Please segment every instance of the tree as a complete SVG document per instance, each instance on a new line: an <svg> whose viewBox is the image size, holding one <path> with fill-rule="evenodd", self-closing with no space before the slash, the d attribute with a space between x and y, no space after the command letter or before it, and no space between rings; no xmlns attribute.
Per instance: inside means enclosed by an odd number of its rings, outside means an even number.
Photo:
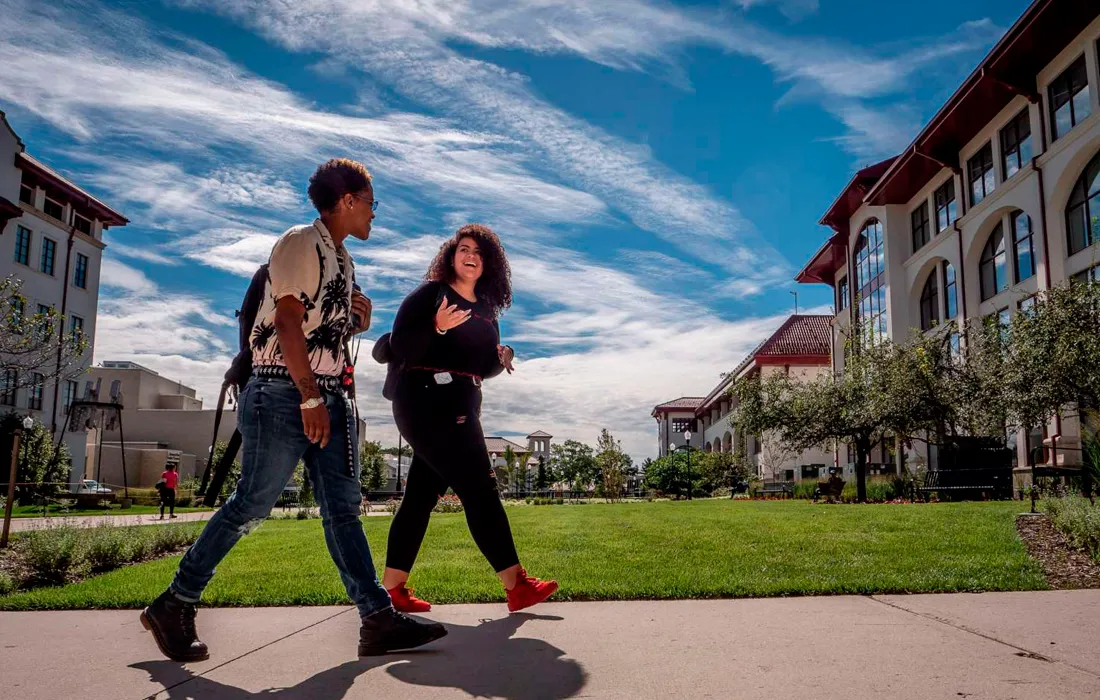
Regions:
<svg viewBox="0 0 1100 700"><path fill-rule="evenodd" d="M80 376L84 371L82 359L88 348L88 342L82 332L66 333L65 317L52 307L45 313L27 314L27 307L30 302L22 293L23 282L14 275L0 281L0 309L4 310L0 318L0 377L8 378L3 388L8 392L27 387L51 385Z"/></svg>
<svg viewBox="0 0 1100 700"><path fill-rule="evenodd" d="M369 492L383 489L386 485L388 474L387 466L380 442L374 441L368 441L363 443L360 449L360 481L362 488Z"/></svg>
<svg viewBox="0 0 1100 700"><path fill-rule="evenodd" d="M1 453L10 458L14 433L17 428L22 431L16 479L17 484L29 484L16 487L16 501L22 505L32 505L36 495L51 497L58 495L72 467L72 461L66 445L62 442L56 461L54 457L55 444L48 428L37 421L30 430L22 430L21 424L23 417L11 411L0 418L0 432L3 436ZM7 482L7 468L3 481Z"/></svg>
<svg viewBox="0 0 1100 700"><path fill-rule="evenodd" d="M696 485L698 489L706 493L712 493L720 488L728 488L732 489L748 479L749 472L744 460L738 461L735 454L720 452L696 454L698 464Z"/></svg>
<svg viewBox="0 0 1100 700"><path fill-rule="evenodd" d="M758 459L762 476L767 474L772 481L778 481L783 468L798 455L798 451L791 449L788 444L774 434L769 433L764 435L761 441L761 449Z"/></svg>
<svg viewBox="0 0 1100 700"><path fill-rule="evenodd" d="M551 478L547 468L545 457L541 453L538 457L538 462L535 486L537 491L542 491L548 488L551 482Z"/></svg>
<svg viewBox="0 0 1100 700"><path fill-rule="evenodd" d="M593 448L576 440L568 440L564 443L551 445L551 464L554 478L559 482L567 483L575 490L585 490L595 479L597 467L595 460Z"/></svg>
<svg viewBox="0 0 1100 700"><path fill-rule="evenodd" d="M1014 422L1025 430L1046 423L1061 412L1077 413L1100 407L1100 310L1100 284L1072 282L1040 293L1031 312L1017 314L1012 325L1004 366L1008 411Z"/></svg>
<svg viewBox="0 0 1100 700"><path fill-rule="evenodd" d="M309 476L308 472L303 461L299 460L294 470L293 477L295 483L299 489L298 501L300 506L307 509L312 508L315 504L314 491Z"/></svg>
<svg viewBox="0 0 1100 700"><path fill-rule="evenodd" d="M239 458L234 460L227 473L219 495L223 499L227 498L233 493L237 486L240 479L241 471L241 463ZM211 464L216 465L220 462L228 446L227 441L217 441L211 455Z"/></svg>
<svg viewBox="0 0 1100 700"><path fill-rule="evenodd" d="M514 490L516 465L517 463L517 457L514 451L510 445L506 445L503 456L505 463L505 482L499 485L502 490L509 488Z"/></svg>
<svg viewBox="0 0 1100 700"><path fill-rule="evenodd" d="M605 427L598 438L595 460L600 476L600 486L604 497L612 501L617 501L621 500L626 478L625 470L630 462L629 458L622 450L620 441L616 441Z"/></svg>
<svg viewBox="0 0 1100 700"><path fill-rule="evenodd" d="M414 454L412 448L407 444L403 444L400 450L395 446L388 447L381 450L382 453L387 455L396 456L399 454L404 458L411 458Z"/></svg>
<svg viewBox="0 0 1100 700"><path fill-rule="evenodd" d="M664 494L682 494L682 470L681 465L677 464L677 455L671 454L649 461L645 474L645 479L647 487Z"/></svg>

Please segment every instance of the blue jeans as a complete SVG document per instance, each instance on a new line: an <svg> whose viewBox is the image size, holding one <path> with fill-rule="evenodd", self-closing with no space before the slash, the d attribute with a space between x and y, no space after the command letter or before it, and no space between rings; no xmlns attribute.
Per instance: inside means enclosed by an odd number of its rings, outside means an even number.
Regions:
<svg viewBox="0 0 1100 700"><path fill-rule="evenodd" d="M326 544L347 591L363 617L391 606L390 597L377 578L370 550L359 516L361 499L356 428L350 403L342 396L323 392L331 422L331 439L325 448L309 442L304 432L300 409L301 397L296 387L287 380L252 377L241 394L238 409L238 427L242 436L242 470L236 490L208 522L200 536L184 555L170 589L179 599L196 604L222 559L243 536L265 520L287 485L299 460L303 459L320 506Z"/></svg>

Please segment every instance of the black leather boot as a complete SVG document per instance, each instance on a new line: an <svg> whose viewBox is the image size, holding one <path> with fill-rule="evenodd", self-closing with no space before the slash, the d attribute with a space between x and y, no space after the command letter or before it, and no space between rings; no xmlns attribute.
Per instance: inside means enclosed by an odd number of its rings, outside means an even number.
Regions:
<svg viewBox="0 0 1100 700"><path fill-rule="evenodd" d="M382 655L392 651L405 650L419 647L446 636L447 631L442 624L433 622L424 622L414 619L389 608L361 619L360 639L358 650L359 656L373 656Z"/></svg>
<svg viewBox="0 0 1100 700"><path fill-rule="evenodd" d="M153 634L154 639L161 650L169 659L182 662L200 661L209 658L208 647L198 638L195 624L196 606L180 600L169 591L165 591L148 607L140 615L141 624Z"/></svg>

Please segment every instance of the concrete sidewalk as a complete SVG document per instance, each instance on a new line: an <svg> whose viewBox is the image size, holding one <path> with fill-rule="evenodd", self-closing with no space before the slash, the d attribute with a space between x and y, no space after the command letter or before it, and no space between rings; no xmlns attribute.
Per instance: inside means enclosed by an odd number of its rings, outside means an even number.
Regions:
<svg viewBox="0 0 1100 700"><path fill-rule="evenodd" d="M502 605L441 606L429 616L448 624L451 635L423 651L362 660L355 658L358 618L352 608L203 609L199 616L200 632L213 651L210 661L185 666L164 660L132 611L0 613L0 659L5 695L21 698L96 698L239 699L275 696L282 698L494 698L554 700L573 697L601 698L878 699L1100 699L1100 590L1059 592L655 602L564 603L541 605L536 614L507 615Z"/></svg>
<svg viewBox="0 0 1100 700"><path fill-rule="evenodd" d="M148 525L203 521L210 519L215 511L192 512L178 513L176 519L160 519L158 515L152 514L130 515L100 515L37 517L12 518L11 523L11 532L17 532L62 525L80 528L88 528L103 524L110 524L118 526ZM389 516L390 514L379 506L364 515L371 516ZM273 515L295 514L298 509L285 509L278 508L272 511Z"/></svg>

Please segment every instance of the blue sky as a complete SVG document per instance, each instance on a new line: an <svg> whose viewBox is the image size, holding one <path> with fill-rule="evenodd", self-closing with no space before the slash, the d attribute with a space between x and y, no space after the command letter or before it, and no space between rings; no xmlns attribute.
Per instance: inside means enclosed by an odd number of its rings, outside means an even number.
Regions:
<svg viewBox="0 0 1100 700"><path fill-rule="evenodd" d="M928 0L918 3L824 0L727 0L678 4L651 0L301 0L168 0L164 2L64 3L0 0L0 105L31 151L128 215L131 225L108 232L95 359L132 359L192 385L211 400L236 342L233 313L250 276L281 230L314 218L303 190L315 164L335 155L361 159L374 173L380 213L370 242L353 246L360 282L376 304L374 336L388 328L400 299L417 284L441 239L469 220L489 224L502 236L512 261L516 304L502 319L503 333L521 357L516 373L487 385L483 421L489 434L521 435L538 430L591 442L607 426L637 459L657 451L651 406L680 395L703 395L791 312L796 289L802 309L829 305L828 288L795 285L791 278L829 234L815 223L856 168L900 151L1028 4L1023 0ZM388 405L380 396L382 369L363 357L360 406L372 439L396 440Z"/></svg>

